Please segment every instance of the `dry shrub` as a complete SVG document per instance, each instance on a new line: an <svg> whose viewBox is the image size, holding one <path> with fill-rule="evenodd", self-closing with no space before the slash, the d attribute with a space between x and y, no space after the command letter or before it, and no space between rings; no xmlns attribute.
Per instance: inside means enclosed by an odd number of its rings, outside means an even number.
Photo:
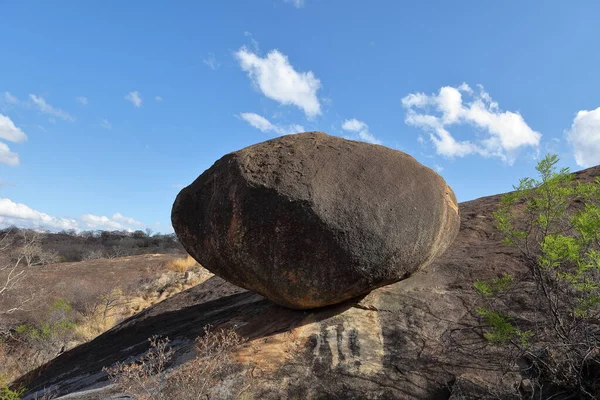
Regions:
<svg viewBox="0 0 600 400"><path fill-rule="evenodd" d="M185 257L177 258L169 261L166 266L167 269L173 271L182 273L188 271L194 267L199 265L194 258L189 255Z"/></svg>
<svg viewBox="0 0 600 400"><path fill-rule="evenodd" d="M58 351L54 348L34 346L11 335L4 335L0 339L0 360L3 360L0 364L0 377L7 382L11 382L15 379L36 368L55 356Z"/></svg>
<svg viewBox="0 0 600 400"><path fill-rule="evenodd" d="M101 249L94 249L86 252L81 256L81 260L84 261L96 260L104 258L104 251Z"/></svg>
<svg viewBox="0 0 600 400"><path fill-rule="evenodd" d="M115 288L112 291L97 297L95 302L93 303L93 307L89 307L89 312L81 322L76 326L76 332L80 338L86 341L91 340L114 326L123 319L131 314L127 306L129 301L120 288Z"/></svg>
<svg viewBox="0 0 600 400"><path fill-rule="evenodd" d="M167 382L163 391L169 399L193 400L209 397L210 389L216 385L221 378L232 372L236 366L232 357L233 350L246 341L232 329L221 330L214 332L210 332L210 326L205 326L203 335L196 340L197 357L182 366L172 373Z"/></svg>
<svg viewBox="0 0 600 400"><path fill-rule="evenodd" d="M162 373L165 369L167 364L173 356L173 351L169 346L169 338L161 339L154 336L149 339L150 345L150 349L137 361L129 364L121 363L117 363L110 368L104 368L112 382L121 390L128 394L134 395L137 400L165 399L161 392L163 381L163 377Z"/></svg>
<svg viewBox="0 0 600 400"><path fill-rule="evenodd" d="M110 368L104 368L111 380L119 390L140 400L187 400L209 398L210 389L216 385L221 378L234 370L235 364L232 355L233 350L246 341L238 335L233 328L212 332L209 326L205 326L204 335L196 340L197 357L172 371L166 372L167 365L171 360L175 352L170 348L168 338L160 340L155 337L150 339L150 349L138 360L129 364L119 363Z"/></svg>

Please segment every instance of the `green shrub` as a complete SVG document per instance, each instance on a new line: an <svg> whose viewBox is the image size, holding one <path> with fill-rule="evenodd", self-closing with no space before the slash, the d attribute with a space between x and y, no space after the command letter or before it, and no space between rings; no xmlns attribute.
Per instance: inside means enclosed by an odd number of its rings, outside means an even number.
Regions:
<svg viewBox="0 0 600 400"><path fill-rule="evenodd" d="M598 324L600 313L600 178L590 183L574 181L568 169L557 170L558 157L549 154L537 164L539 179L523 178L514 191L503 196L499 209L494 214L496 226L503 236L503 243L518 248L528 268L528 275L519 278L534 283L534 288L529 294L529 302L540 319L531 325L532 329L521 330L516 322L518 315L510 309L509 297L517 278L509 274L486 281L475 281L474 288L485 304L476 311L487 329L483 336L492 343L517 349L517 358L525 359L530 363L529 373L536 381L540 394L565 391L581 398L594 398L600 394L600 331Z"/></svg>
<svg viewBox="0 0 600 400"><path fill-rule="evenodd" d="M72 308L69 300L58 299L50 305L45 321L36 325L28 324L24 324L20 325L15 328L16 333L25 339L32 341L46 341L65 337L69 333L77 326L72 320Z"/></svg>
<svg viewBox="0 0 600 400"><path fill-rule="evenodd" d="M11 390L6 382L0 377L0 400L20 400L22 395L25 391L25 389L23 388L15 390Z"/></svg>

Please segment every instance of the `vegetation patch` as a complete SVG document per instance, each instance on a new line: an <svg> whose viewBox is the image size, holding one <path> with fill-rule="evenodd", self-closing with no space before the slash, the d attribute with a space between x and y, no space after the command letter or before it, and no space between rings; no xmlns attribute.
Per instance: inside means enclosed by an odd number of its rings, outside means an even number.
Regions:
<svg viewBox="0 0 600 400"><path fill-rule="evenodd" d="M558 157L550 154L538 163L539 179L527 178L521 180L515 191L504 196L499 209L494 215L497 227L503 235L504 243L518 248L528 268L528 273L518 277L506 274L487 281L476 281L473 286L484 304L476 310L485 329L483 336L491 343L505 348L511 363L520 366L530 388L531 395L540 398L598 398L600 392L600 178L590 183L574 181L568 169L557 170ZM529 308L533 310L530 321L514 309L511 295L515 284L521 282L532 283L528 298Z"/></svg>

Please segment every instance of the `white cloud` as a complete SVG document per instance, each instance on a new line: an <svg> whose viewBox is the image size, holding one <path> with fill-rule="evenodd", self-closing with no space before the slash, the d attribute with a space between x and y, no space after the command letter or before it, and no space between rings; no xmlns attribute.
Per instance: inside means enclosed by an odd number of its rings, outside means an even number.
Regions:
<svg viewBox="0 0 600 400"><path fill-rule="evenodd" d="M132 91L127 94L124 98L128 101L130 101L136 108L140 108L142 104L143 100L139 92L137 91Z"/></svg>
<svg viewBox="0 0 600 400"><path fill-rule="evenodd" d="M123 215L119 213L115 213L112 217L94 215L92 214L87 214L81 215L79 219L85 224L87 228L110 230L120 230L133 231L132 226L137 227L143 226L144 224L132 218Z"/></svg>
<svg viewBox="0 0 600 400"><path fill-rule="evenodd" d="M16 166L20 164L20 160L18 154L11 151L9 147L9 146L4 143L0 142L0 164L3 164L12 166Z"/></svg>
<svg viewBox="0 0 600 400"><path fill-rule="evenodd" d="M125 229L122 224L109 218L105 216L98 216L90 214L81 215L80 219L85 223L88 228L98 229L119 230Z"/></svg>
<svg viewBox="0 0 600 400"><path fill-rule="evenodd" d="M77 98L76 96L76 100L80 105L85 106L88 104L88 99L86 97L82 96L78 96Z"/></svg>
<svg viewBox="0 0 600 400"><path fill-rule="evenodd" d="M101 122L101 126L106 129L112 129L112 125L107 119L103 119Z"/></svg>
<svg viewBox="0 0 600 400"><path fill-rule="evenodd" d="M171 186L176 189L181 189L187 185L181 184L172 184Z"/></svg>
<svg viewBox="0 0 600 400"><path fill-rule="evenodd" d="M155 101L159 102L163 101L163 97L159 96L155 96Z"/></svg>
<svg viewBox="0 0 600 400"><path fill-rule="evenodd" d="M70 114L60 109L54 107L47 103L43 97L34 95L33 93L29 95L30 100L34 103L42 113L48 114L66 121L74 122L75 120Z"/></svg>
<svg viewBox="0 0 600 400"><path fill-rule="evenodd" d="M215 70L219 68L219 64L216 59L215 55L213 53L209 53L207 57L202 60L204 64L205 64L210 68L213 70Z"/></svg>
<svg viewBox="0 0 600 400"><path fill-rule="evenodd" d="M580 166L586 168L600 164L600 106L594 110L582 110L578 112L574 119L571 127L567 134L567 138L573 147L576 163Z"/></svg>
<svg viewBox="0 0 600 400"><path fill-rule="evenodd" d="M449 157L460 157L472 154L479 154L486 157L498 157L511 165L514 161L518 150L524 147L538 147L542 135L530 128L518 112L501 111L497 102L493 101L490 95L484 90L483 86L477 85L480 92L476 93L465 82L457 87L442 87L437 94L427 95L423 93L412 93L402 99L402 104L407 110L405 123L418 127L428 132L438 154ZM449 126L468 125L475 126L482 135L478 135L473 142L467 140L457 141L448 130Z"/></svg>
<svg viewBox="0 0 600 400"><path fill-rule="evenodd" d="M285 105L294 105L303 110L309 118L321 114L321 110L317 92L321 85L320 80L315 77L312 71L299 73L289 63L287 56L276 50L269 52L266 57L262 58L245 47L243 47L235 53L242 69L247 72L254 85L266 96Z"/></svg>
<svg viewBox="0 0 600 400"><path fill-rule="evenodd" d="M257 129L263 132L272 132L281 135L292 134L306 131L303 126L295 124L289 125L285 125L274 124L264 117L255 113L241 113L240 117L247 122L252 126Z"/></svg>
<svg viewBox="0 0 600 400"><path fill-rule="evenodd" d="M141 227L142 223L132 218L124 216L119 213L115 213L112 218L90 214L81 215L78 219L58 218L33 209L22 203L16 203L7 198L0 198L0 226L14 225L19 227L47 229L52 230L74 229L78 230L82 227L96 229L133 231L130 226ZM1 181L0 184L8 184Z"/></svg>
<svg viewBox="0 0 600 400"><path fill-rule="evenodd" d="M252 126L264 132L273 131L275 127L266 118L259 115L255 113L241 113L240 115L242 119L243 119L247 122Z"/></svg>
<svg viewBox="0 0 600 400"><path fill-rule="evenodd" d="M143 226L143 223L140 222L130 217L123 216L123 215L119 213L115 213L112 217L113 220L122 223L130 225L139 226Z"/></svg>
<svg viewBox="0 0 600 400"><path fill-rule="evenodd" d="M0 198L0 224L5 226L12 225L23 227L50 229L77 229L78 225L77 221L72 219L59 218L53 217L47 214L34 210L22 203L16 203L7 198Z"/></svg>
<svg viewBox="0 0 600 400"><path fill-rule="evenodd" d="M16 104L19 102L17 98L10 93L6 91L5 93L4 91L4 98L7 103L12 104Z"/></svg>
<svg viewBox="0 0 600 400"><path fill-rule="evenodd" d="M354 118L349 120L345 120L342 126L342 129L351 132L357 133L360 140L374 144L381 144L381 141L374 137L370 132L367 124Z"/></svg>
<svg viewBox="0 0 600 400"><path fill-rule="evenodd" d="M304 7L305 3L305 0L284 0L284 2L291 4L295 7L297 8L301 8Z"/></svg>
<svg viewBox="0 0 600 400"><path fill-rule="evenodd" d="M27 135L20 129L15 126L12 120L8 117L0 114L0 138L6 140L14 142L22 142L27 140Z"/></svg>
<svg viewBox="0 0 600 400"><path fill-rule="evenodd" d="M27 140L27 135L20 129L16 127L12 120L8 117L0 114L0 139L2 139L14 142L22 142ZM2 142L0 142L0 164L15 166L19 165L20 162L18 154L10 150L9 146Z"/></svg>

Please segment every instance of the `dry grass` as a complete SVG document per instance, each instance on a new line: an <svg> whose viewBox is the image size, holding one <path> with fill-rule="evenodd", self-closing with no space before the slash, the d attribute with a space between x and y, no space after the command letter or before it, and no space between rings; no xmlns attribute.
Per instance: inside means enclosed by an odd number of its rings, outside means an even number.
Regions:
<svg viewBox="0 0 600 400"><path fill-rule="evenodd" d="M185 272L199 266L195 259L188 255L186 257L178 258L171 260L167 263L167 269L176 272L184 273Z"/></svg>
<svg viewBox="0 0 600 400"><path fill-rule="evenodd" d="M114 326L125 319L180 292L202 283L212 275L193 261L194 271L190 269L175 272L167 265L168 270L160 275L139 293L125 295L117 288L110 293L100 297L92 312L76 327L77 334L85 341L91 340ZM173 261L179 262L190 264L184 257Z"/></svg>
<svg viewBox="0 0 600 400"><path fill-rule="evenodd" d="M0 377L10 381L36 368L53 358L62 350L66 351L75 346L93 339L127 318L167 298L201 283L213 275L198 264L190 257L183 257L172 260L160 260L151 270L143 271L138 275L143 277L142 283L133 285L134 279L129 277L125 280L124 291L118 288L102 292L102 288L113 287L116 275L122 277L130 272L130 265L134 265L140 270L140 261L151 261L152 256L132 257L129 262L125 259L115 262L108 260L96 260L92 262L81 262L82 266L90 264L89 268L79 268L79 263L63 264L57 274L64 274L63 269L69 269L72 274L70 280L77 280L80 289L76 291L63 291L65 301L73 304L72 316L75 326L68 336L61 337L61 341L40 339L33 342L14 332L10 335L0 335ZM24 322L44 321L49 316L39 308L37 314L23 314ZM89 271L105 269L105 273L88 276L82 274ZM111 267L113 272L106 271L106 266ZM53 301L51 296L42 301ZM54 266L47 269L58 269Z"/></svg>
<svg viewBox="0 0 600 400"><path fill-rule="evenodd" d="M106 317L103 316L102 312L99 310L85 319L75 327L75 332L77 336L83 343L93 339L116 325L120 321L127 317L125 317L119 313L117 314L111 314Z"/></svg>

